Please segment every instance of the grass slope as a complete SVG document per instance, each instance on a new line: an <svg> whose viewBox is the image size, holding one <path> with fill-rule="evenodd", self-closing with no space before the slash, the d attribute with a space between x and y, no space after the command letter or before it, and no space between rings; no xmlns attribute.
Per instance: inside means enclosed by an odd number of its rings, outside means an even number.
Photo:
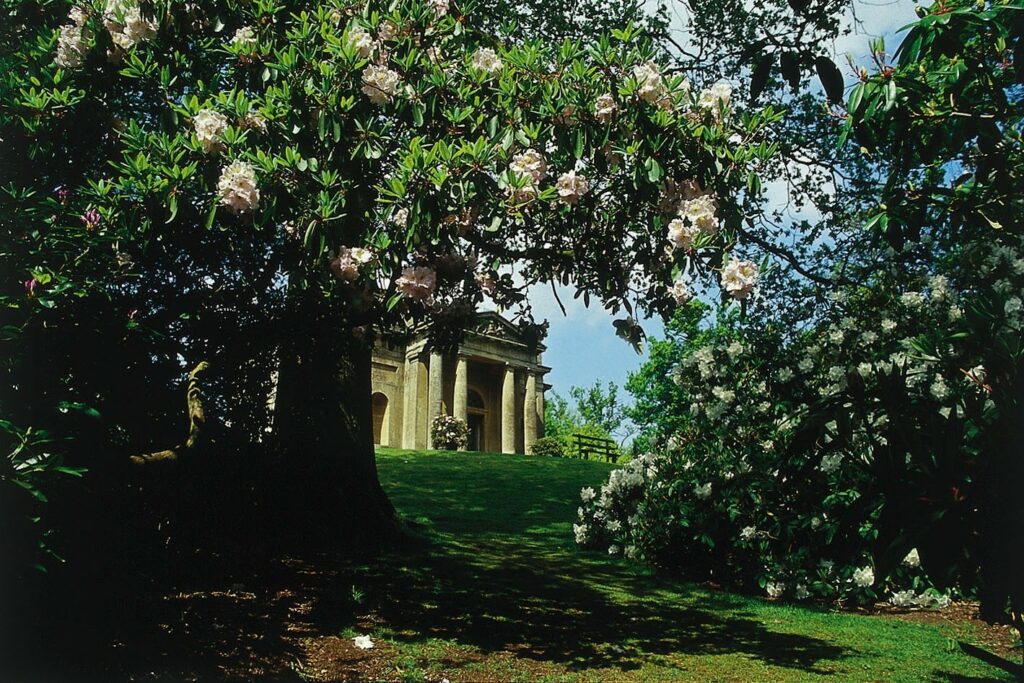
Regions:
<svg viewBox="0 0 1024 683"><path fill-rule="evenodd" d="M510 681L791 681L814 680L883 681L958 681L1011 680L1005 672L962 653L953 639L937 627L900 620L774 604L657 576L619 558L576 549L571 530L580 487L600 485L612 467L598 462L484 454L427 453L380 450L378 466L385 489L400 512L423 527L432 542L420 552L384 556L351 568L358 605L352 626L342 630L334 648L318 650L314 640L308 643L302 676L329 678L340 666L347 676L393 680ZM377 649L343 656L352 635L370 632L379 645Z"/></svg>

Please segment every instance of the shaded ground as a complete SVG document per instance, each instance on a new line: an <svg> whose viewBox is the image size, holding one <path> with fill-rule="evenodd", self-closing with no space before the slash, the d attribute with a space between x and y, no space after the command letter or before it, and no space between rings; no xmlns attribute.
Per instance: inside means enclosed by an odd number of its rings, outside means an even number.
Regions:
<svg viewBox="0 0 1024 683"><path fill-rule="evenodd" d="M224 573L181 578L173 591L147 585L145 576L109 596L111 602L130 607L114 643L82 640L81 648L102 648L103 671L90 672L102 680L236 680L557 681L783 680L942 681L1012 680L1013 665L988 652L1008 653L1007 640L977 629L962 614L954 618L842 614L771 603L655 576L620 559L577 550L570 531L580 486L600 484L611 467L602 463L517 456L382 452L379 463L382 480L398 510L421 527L425 541L415 547L356 561L329 556L281 560ZM377 644L373 650L357 650L351 637L369 633ZM83 653L63 652L72 662Z"/></svg>

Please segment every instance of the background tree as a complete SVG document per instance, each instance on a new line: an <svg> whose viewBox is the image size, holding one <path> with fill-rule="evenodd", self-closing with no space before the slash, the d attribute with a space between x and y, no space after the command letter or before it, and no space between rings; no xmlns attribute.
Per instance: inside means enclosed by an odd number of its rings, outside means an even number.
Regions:
<svg viewBox="0 0 1024 683"><path fill-rule="evenodd" d="M601 427L605 432L615 437L621 444L632 434L632 426L629 422L625 407L618 399L618 386L613 382L609 382L606 390L602 381L598 379L591 387L571 387L570 396L576 401L576 408L584 422Z"/></svg>

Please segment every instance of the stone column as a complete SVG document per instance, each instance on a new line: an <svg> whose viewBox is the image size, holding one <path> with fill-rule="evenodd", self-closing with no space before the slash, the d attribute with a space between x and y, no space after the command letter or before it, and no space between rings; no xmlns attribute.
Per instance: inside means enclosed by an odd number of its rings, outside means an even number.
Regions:
<svg viewBox="0 0 1024 683"><path fill-rule="evenodd" d="M501 443L502 453L515 453L516 432L515 387L515 369L510 365L505 365L501 394Z"/></svg>
<svg viewBox="0 0 1024 683"><path fill-rule="evenodd" d="M538 418L538 427L537 432L538 438L542 438L546 436L545 421L545 401L543 381L543 377L542 375L537 377L540 383L540 389L537 393L537 397L536 406Z"/></svg>
<svg viewBox="0 0 1024 683"><path fill-rule="evenodd" d="M416 356L406 360L404 376L403 405L403 426L402 447L408 449L416 449L416 445L418 422L419 360Z"/></svg>
<svg viewBox="0 0 1024 683"><path fill-rule="evenodd" d="M427 403L428 407L427 418L427 430L428 448L434 448L430 432L430 428L434 418L443 413L443 358L438 352L431 352L429 357L428 380L428 392Z"/></svg>
<svg viewBox="0 0 1024 683"><path fill-rule="evenodd" d="M537 430L538 424L537 409L536 374L532 371L527 371L525 387L524 406L524 453L531 454L533 445L537 439Z"/></svg>
<svg viewBox="0 0 1024 683"><path fill-rule="evenodd" d="M458 355L456 362L452 410L454 417L467 423L468 380L468 365L467 360L464 356Z"/></svg>

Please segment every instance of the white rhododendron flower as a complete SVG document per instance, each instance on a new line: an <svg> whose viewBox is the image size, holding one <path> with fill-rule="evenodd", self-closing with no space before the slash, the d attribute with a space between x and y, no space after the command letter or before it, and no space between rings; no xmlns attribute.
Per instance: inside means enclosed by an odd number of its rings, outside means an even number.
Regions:
<svg viewBox="0 0 1024 683"><path fill-rule="evenodd" d="M908 567L913 568L919 567L921 562L917 548L915 548L910 551L902 561L902 564Z"/></svg>
<svg viewBox="0 0 1024 683"><path fill-rule="evenodd" d="M582 545L586 543L588 539L587 530L587 526L584 524L573 524L573 530L576 544Z"/></svg>
<svg viewBox="0 0 1024 683"><path fill-rule="evenodd" d="M596 496L595 490L591 487L587 487L582 489L581 490L580 495L583 502L589 502L593 500Z"/></svg>
<svg viewBox="0 0 1024 683"><path fill-rule="evenodd" d="M565 203L571 205L575 205L581 197L589 191L589 184L587 180L584 176L578 174L574 171L570 171L561 175L556 182L556 186L560 200Z"/></svg>
<svg viewBox="0 0 1024 683"><path fill-rule="evenodd" d="M547 164L543 155L532 148L514 156L512 161L509 166L509 170L515 175L529 179L534 183L539 183L547 174Z"/></svg>
<svg viewBox="0 0 1024 683"><path fill-rule="evenodd" d="M671 220L668 226L668 238L674 248L685 249L692 249L695 238L700 234L700 230L697 226L687 222L680 218Z"/></svg>
<svg viewBox="0 0 1024 683"><path fill-rule="evenodd" d="M730 103L732 92L732 87L727 82L719 81L709 88L702 90L698 103L702 107L708 109L718 109L719 106L723 107L727 107Z"/></svg>
<svg viewBox="0 0 1024 683"><path fill-rule="evenodd" d="M409 212L407 208L403 207L394 211L391 217L391 221L397 226L404 227L408 224L408 218Z"/></svg>
<svg viewBox="0 0 1024 683"><path fill-rule="evenodd" d="M346 33L345 40L346 45L356 50L357 55L363 59L370 58L374 47L374 41L371 35L362 27L357 24L352 24Z"/></svg>
<svg viewBox="0 0 1024 683"><path fill-rule="evenodd" d="M254 130L260 133L265 133L268 127L267 120L263 115L257 112L246 114L243 118L242 117L240 124L242 128L249 130Z"/></svg>
<svg viewBox="0 0 1024 683"><path fill-rule="evenodd" d="M429 299L433 294L436 284L436 274L434 270L428 267L418 266L411 266L406 268L396 282L397 288L400 293L409 298L419 300Z"/></svg>
<svg viewBox="0 0 1024 683"><path fill-rule="evenodd" d="M780 582L769 582L765 584L765 589L768 596L774 599L780 598L784 593L786 588L785 584Z"/></svg>
<svg viewBox="0 0 1024 683"><path fill-rule="evenodd" d="M683 305L689 301L692 297L692 294L688 286L684 280L679 279L674 282L669 291L677 305Z"/></svg>
<svg viewBox="0 0 1024 683"><path fill-rule="evenodd" d="M228 121L226 117L215 110L207 109L201 109L193 118L193 126L197 137L204 151L208 153L215 152L223 149L222 138L228 126Z"/></svg>
<svg viewBox="0 0 1024 683"><path fill-rule="evenodd" d="M221 204L237 214L253 211L259 207L260 194L256 181L255 172L253 166L246 162L236 160L222 170L218 183Z"/></svg>
<svg viewBox="0 0 1024 683"><path fill-rule="evenodd" d="M356 648L364 650L373 649L375 645L370 636L366 635L361 636L357 636L353 638L353 642Z"/></svg>
<svg viewBox="0 0 1024 683"><path fill-rule="evenodd" d="M55 61L59 67L71 69L81 66L88 51L88 42L94 37L92 32L85 25L88 17L83 9L76 7L69 12L69 18L73 23L62 26L59 34Z"/></svg>
<svg viewBox="0 0 1024 683"><path fill-rule="evenodd" d="M935 399L939 401L944 401L950 396L950 389L948 385L942 377L937 377L930 387L930 392Z"/></svg>
<svg viewBox="0 0 1024 683"><path fill-rule="evenodd" d="M718 220L716 216L717 204L712 196L707 194L688 199L682 200L680 204L680 216L701 231L713 235L718 229Z"/></svg>
<svg viewBox="0 0 1024 683"><path fill-rule="evenodd" d="M359 274L359 267L372 259L372 252L364 248L358 247L352 248L344 247L340 247L335 257L330 263L331 270L340 280L347 281L355 280Z"/></svg>
<svg viewBox="0 0 1024 683"><path fill-rule="evenodd" d="M395 92L401 80L399 74L383 65L370 65L362 72L362 91L374 104L381 105L387 103Z"/></svg>
<svg viewBox="0 0 1024 683"><path fill-rule="evenodd" d="M747 526L742 529L740 534L740 538L745 541L750 541L757 537L758 533L756 528L752 526Z"/></svg>
<svg viewBox="0 0 1024 683"><path fill-rule="evenodd" d="M124 0L109 0L104 13L104 24L110 33L112 42L123 49L128 49L140 42L151 39L156 35L157 27L155 23L143 17L137 4Z"/></svg>
<svg viewBox="0 0 1024 683"><path fill-rule="evenodd" d="M895 592L891 595L889 602L894 606L899 608L914 606L916 602L917 597L913 588L901 591Z"/></svg>
<svg viewBox="0 0 1024 683"><path fill-rule="evenodd" d="M255 47L257 43L257 39L253 27L246 26L238 29L234 34L231 41L231 44L238 47L247 48Z"/></svg>
<svg viewBox="0 0 1024 683"><path fill-rule="evenodd" d="M805 584L796 584L794 591L794 595L796 599L801 600L805 600L811 597L810 593Z"/></svg>
<svg viewBox="0 0 1024 683"><path fill-rule="evenodd" d="M390 41L396 38L400 32L399 26L391 20L386 19L380 23L378 30L378 36L381 41Z"/></svg>
<svg viewBox="0 0 1024 683"><path fill-rule="evenodd" d="M832 473L839 469L844 456L840 453L830 453L823 456L819 468L823 473L828 474Z"/></svg>
<svg viewBox="0 0 1024 683"><path fill-rule="evenodd" d="M875 578L873 568L869 566L865 566L855 570L853 574L853 581L858 587L865 588L872 586L874 584Z"/></svg>
<svg viewBox="0 0 1024 683"><path fill-rule="evenodd" d="M489 74L495 74L503 68L503 64L495 51L490 48L480 48L474 54L471 61L472 67Z"/></svg>
<svg viewBox="0 0 1024 683"><path fill-rule="evenodd" d="M694 492L695 496L699 499L706 499L710 497L712 493L712 485L711 481L701 485L699 484L694 486Z"/></svg>
<svg viewBox="0 0 1024 683"><path fill-rule="evenodd" d="M649 103L663 105L667 100L667 88L659 66L653 62L649 61L633 67L633 76L639 83L638 93L643 100Z"/></svg>
<svg viewBox="0 0 1024 683"><path fill-rule="evenodd" d="M722 269L721 278L722 286L732 298L739 300L745 300L756 286L759 273L757 265L748 260L739 260L734 258Z"/></svg>
<svg viewBox="0 0 1024 683"><path fill-rule="evenodd" d="M614 98L611 93L606 93L599 96L595 102L595 115L598 120L603 123L609 122L614 116L617 106Z"/></svg>

